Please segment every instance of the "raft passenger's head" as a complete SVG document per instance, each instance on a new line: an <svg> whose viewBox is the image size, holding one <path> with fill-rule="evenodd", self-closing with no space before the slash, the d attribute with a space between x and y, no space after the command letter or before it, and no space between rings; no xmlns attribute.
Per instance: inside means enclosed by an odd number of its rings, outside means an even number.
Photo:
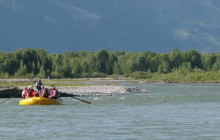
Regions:
<svg viewBox="0 0 220 140"><path fill-rule="evenodd" d="M33 87L30 86L28 86L27 89L29 90Z"/></svg>
<svg viewBox="0 0 220 140"><path fill-rule="evenodd" d="M41 83L41 79L39 77L38 82Z"/></svg>

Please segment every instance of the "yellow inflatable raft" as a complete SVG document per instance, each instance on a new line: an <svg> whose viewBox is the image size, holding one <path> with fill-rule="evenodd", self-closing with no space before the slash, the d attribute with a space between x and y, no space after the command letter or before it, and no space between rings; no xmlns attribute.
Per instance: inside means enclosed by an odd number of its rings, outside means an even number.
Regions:
<svg viewBox="0 0 220 140"><path fill-rule="evenodd" d="M33 98L21 99L18 104L21 105L57 105L62 104L62 100L60 99L52 99L48 98L36 97L31 97Z"/></svg>

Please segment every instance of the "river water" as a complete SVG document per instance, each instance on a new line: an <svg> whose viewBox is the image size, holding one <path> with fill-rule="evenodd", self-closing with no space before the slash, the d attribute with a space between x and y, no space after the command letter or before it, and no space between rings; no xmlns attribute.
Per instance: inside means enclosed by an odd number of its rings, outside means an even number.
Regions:
<svg viewBox="0 0 220 140"><path fill-rule="evenodd" d="M12 99L0 105L0 140L28 140L32 139L49 140L74 140L72 139L83 140L112 140L123 139L134 140L138 139L145 140L183 140L188 139L197 140L215 140L220 139L220 84L139 84L123 83L124 85L137 87L151 90L151 93L133 94L115 96L97 97L82 97L82 99L92 102L91 106L72 98L63 98L64 104L62 105L40 106L18 106L17 103L20 99ZM0 99L0 102L4 100L6 99Z"/></svg>

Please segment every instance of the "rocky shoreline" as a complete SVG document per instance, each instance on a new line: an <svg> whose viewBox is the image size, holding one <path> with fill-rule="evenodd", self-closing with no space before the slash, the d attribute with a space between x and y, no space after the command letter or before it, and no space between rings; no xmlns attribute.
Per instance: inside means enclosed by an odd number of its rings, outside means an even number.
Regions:
<svg viewBox="0 0 220 140"><path fill-rule="evenodd" d="M81 97L86 96L113 96L121 94L125 94L134 93L132 94L139 93L149 93L150 91L151 90L136 88L138 87L131 87L117 86L105 85L103 86L85 86L67 87L66 86L64 87L58 86L56 87L58 90L60 94L60 97L64 97L79 96ZM21 97L19 94L24 87L0 87L0 98L8 98L17 95L16 97L20 98Z"/></svg>
<svg viewBox="0 0 220 140"><path fill-rule="evenodd" d="M150 91L151 90L144 89L140 89L136 87L132 87L114 86L79 86L75 87L62 87L58 88L61 94L61 96L69 95L76 96L112 96L120 94L137 93L149 93Z"/></svg>

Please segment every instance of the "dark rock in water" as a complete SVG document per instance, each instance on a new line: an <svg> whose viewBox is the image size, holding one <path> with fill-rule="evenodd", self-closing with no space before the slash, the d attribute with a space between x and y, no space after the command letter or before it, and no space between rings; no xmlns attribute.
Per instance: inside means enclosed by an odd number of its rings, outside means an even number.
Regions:
<svg viewBox="0 0 220 140"><path fill-rule="evenodd" d="M18 93L21 93L21 90L15 87L1 87L0 90L0 98L9 98L13 96L18 95L14 98L21 98L21 94Z"/></svg>
<svg viewBox="0 0 220 140"><path fill-rule="evenodd" d="M150 90L144 89L140 89L136 87L130 87L126 88L127 92L130 93L146 93L150 92Z"/></svg>

